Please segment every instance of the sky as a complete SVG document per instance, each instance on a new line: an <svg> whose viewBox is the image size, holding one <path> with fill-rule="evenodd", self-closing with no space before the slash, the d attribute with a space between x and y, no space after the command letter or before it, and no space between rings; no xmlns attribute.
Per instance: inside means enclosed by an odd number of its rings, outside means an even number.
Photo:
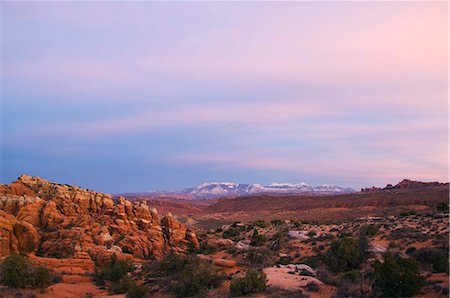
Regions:
<svg viewBox="0 0 450 298"><path fill-rule="evenodd" d="M393 184L405 178L426 181L448 181L448 2L5 2L1 4L1 92L1 183L8 183L25 174L111 193L186 188L207 181L231 181L244 183L305 182L314 186L325 183L355 188Z"/></svg>

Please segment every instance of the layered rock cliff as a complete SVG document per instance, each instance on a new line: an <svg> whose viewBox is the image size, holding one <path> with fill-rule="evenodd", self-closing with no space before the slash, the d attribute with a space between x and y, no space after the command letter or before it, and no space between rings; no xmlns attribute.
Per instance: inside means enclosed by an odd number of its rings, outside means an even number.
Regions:
<svg viewBox="0 0 450 298"><path fill-rule="evenodd" d="M182 253L191 245L198 246L198 242L195 233L178 222L169 214L160 219L156 209L150 209L145 202L130 202L121 197L115 202L110 195L74 186L53 183L40 178L23 175L10 185L0 185L0 257L16 252L29 253L44 257L63 258L80 258L91 259L98 264L105 262L114 254L121 258L158 259L170 251Z"/></svg>

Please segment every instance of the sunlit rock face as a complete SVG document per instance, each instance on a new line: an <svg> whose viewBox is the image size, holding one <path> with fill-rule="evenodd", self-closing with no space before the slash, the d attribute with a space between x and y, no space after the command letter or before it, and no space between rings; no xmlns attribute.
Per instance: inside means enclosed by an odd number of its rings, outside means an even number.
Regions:
<svg viewBox="0 0 450 298"><path fill-rule="evenodd" d="M75 186L53 183L37 177L32 177L23 175L10 185L0 185L0 256L6 256L14 252L30 253L45 257L68 258L87 257L98 263L107 262L114 254L119 258L159 259L166 253L172 251L184 253L189 245L198 246L198 241L195 233L181 224L170 214L160 219L155 208L149 209L146 203L140 202L131 202L121 197L115 202L110 195L85 189Z"/></svg>

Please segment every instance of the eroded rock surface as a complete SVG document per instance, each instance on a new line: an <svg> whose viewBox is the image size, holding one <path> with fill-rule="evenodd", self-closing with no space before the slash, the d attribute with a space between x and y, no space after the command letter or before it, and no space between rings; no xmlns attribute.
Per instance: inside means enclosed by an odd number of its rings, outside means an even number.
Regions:
<svg viewBox="0 0 450 298"><path fill-rule="evenodd" d="M181 224L170 214L160 219L155 208L151 209L143 202L131 202L121 197L115 202L110 195L85 189L75 186L53 183L43 179L23 175L10 185L0 185L0 258L15 252L31 253L43 257L73 259L87 259L92 260L99 264L106 262L115 254L119 258L158 259L171 250L182 254L190 245L198 248L198 241L195 233Z"/></svg>

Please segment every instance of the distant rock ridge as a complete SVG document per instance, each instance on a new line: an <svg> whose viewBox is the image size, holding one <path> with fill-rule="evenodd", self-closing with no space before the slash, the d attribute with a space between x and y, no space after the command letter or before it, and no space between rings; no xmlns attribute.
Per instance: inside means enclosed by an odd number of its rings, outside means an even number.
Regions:
<svg viewBox="0 0 450 298"><path fill-rule="evenodd" d="M45 257L72 258L90 258L98 264L107 261L114 253L119 258L158 259L170 251L184 253L190 245L198 246L197 238L194 232L180 223L170 214L160 218L155 208L150 209L145 202L131 202L120 196L115 202L110 195L69 185L53 183L37 177L23 175L10 185L0 185L0 257L15 253L30 253Z"/></svg>
<svg viewBox="0 0 450 298"><path fill-rule="evenodd" d="M355 189L341 187L334 185L325 184L313 187L303 182L297 184L287 183L273 183L266 186L259 184L249 184L229 182L205 182L195 187L172 192L174 194L185 194L198 199L238 196L244 196L256 194L338 194L355 192ZM170 191L165 191L164 194L170 193Z"/></svg>
<svg viewBox="0 0 450 298"><path fill-rule="evenodd" d="M425 188L443 186L449 186L449 183L431 182L425 182L417 181L406 179L405 179L395 185L389 184L385 185L387 186L383 188L375 187L371 187L363 188L362 187L361 192L365 193L374 192L384 191L395 190L421 189Z"/></svg>

